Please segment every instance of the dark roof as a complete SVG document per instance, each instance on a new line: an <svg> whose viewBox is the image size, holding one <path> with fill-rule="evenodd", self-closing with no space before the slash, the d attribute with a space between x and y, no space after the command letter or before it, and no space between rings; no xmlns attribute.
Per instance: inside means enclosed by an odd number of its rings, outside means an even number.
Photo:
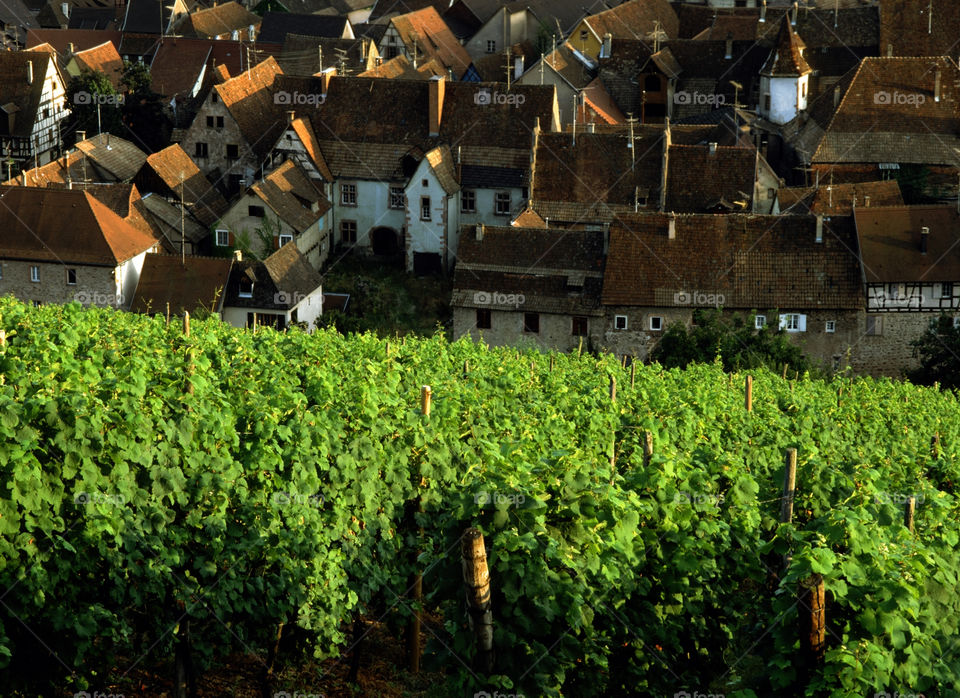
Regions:
<svg viewBox="0 0 960 698"><path fill-rule="evenodd" d="M960 218L954 206L907 206L871 207L857 207L854 213L862 260L864 278L868 283L921 281L928 282L960 282ZM924 225L929 228L927 255L921 253L921 229Z"/></svg>
<svg viewBox="0 0 960 698"><path fill-rule="evenodd" d="M438 13L441 12L449 6L449 0L377 0L369 17L368 22L372 23L379 19L389 15L398 15L421 10L427 7L433 7Z"/></svg>
<svg viewBox="0 0 960 698"><path fill-rule="evenodd" d="M150 66L152 90L165 97L187 96L210 61L212 50L212 40L170 37L165 37L159 41Z"/></svg>
<svg viewBox="0 0 960 698"><path fill-rule="evenodd" d="M761 69L761 74L777 77L787 77L804 75L812 70L803 55L806 44L793 30L788 15L784 15L776 41L769 56Z"/></svg>
<svg viewBox="0 0 960 698"><path fill-rule="evenodd" d="M806 9L798 13L797 22L793 29L808 48L808 53L812 55L814 50L826 47L841 48L875 48L879 46L880 17L877 5L842 8L836 13L836 27L833 6L830 2L826 8ZM778 14L768 10L766 23L757 24L757 37L770 41L776 40L780 25Z"/></svg>
<svg viewBox="0 0 960 698"><path fill-rule="evenodd" d="M111 41L119 50L121 35L120 31L79 29L31 29L28 34L26 46L30 48L45 43L49 44L61 55L67 54L70 43L74 44L74 50L79 51L97 46L106 41Z"/></svg>
<svg viewBox="0 0 960 698"><path fill-rule="evenodd" d="M880 0L880 55L887 55L887 47L891 45L894 56L932 56L957 55L957 38L960 34L960 4L953 0L932 0L933 13L932 26L928 13L929 2L919 2L915 0Z"/></svg>
<svg viewBox="0 0 960 698"><path fill-rule="evenodd" d="M676 13L667 0L631 0L608 10L603 11L586 18L586 22L601 39L608 33L615 37L642 39L651 38L658 21L665 38L677 38L679 31L679 21Z"/></svg>
<svg viewBox="0 0 960 698"><path fill-rule="evenodd" d="M718 205L733 204L739 200L744 200L748 209L753 197L757 151L753 148L717 146L714 153L710 154L710 146L690 145L671 145L668 158L666 210L687 213L704 213L714 211Z"/></svg>
<svg viewBox="0 0 960 698"><path fill-rule="evenodd" d="M224 306L290 310L305 297L317 289L322 284L322 277L307 261L297 247L295 242L291 241L275 252L262 262L244 259L233 264L224 299ZM252 298L240 298L238 294L241 278L246 278L253 282Z"/></svg>
<svg viewBox="0 0 960 698"><path fill-rule="evenodd" d="M89 8L75 7L71 9L68 21L68 29L90 29L94 30L115 29L118 27L119 23L117 15L117 10L113 8Z"/></svg>
<svg viewBox="0 0 960 698"><path fill-rule="evenodd" d="M320 188L291 160L286 160L261 180L253 184L250 189L266 203L279 217L284 222L301 234L314 224L332 207ZM312 210L313 205L317 205L317 211Z"/></svg>
<svg viewBox="0 0 960 698"><path fill-rule="evenodd" d="M24 52L0 51L0 136L28 137L32 134L44 85L44 79L52 58L50 54L41 52ZM27 82L28 72L28 63L32 64L33 76L32 84ZM12 128L8 115L13 113Z"/></svg>
<svg viewBox="0 0 960 698"><path fill-rule="evenodd" d="M172 4L168 4L162 0L127 0L127 7L123 22L122 29L124 33L132 32L146 34L163 34L170 21L172 9Z"/></svg>
<svg viewBox="0 0 960 698"><path fill-rule="evenodd" d="M610 242L603 288L603 304L616 306L691 307L688 300L694 293L722 295L725 308L798 310L859 308L863 306L859 266L855 251L855 233L846 218L824 221L823 242L816 243L816 218L808 216L710 215L689 214L675 216L675 240L668 237L669 215L654 213L620 216L610 227Z"/></svg>
<svg viewBox="0 0 960 698"><path fill-rule="evenodd" d="M460 183L462 187L467 188L473 187L482 188L511 187L523 187L527 181L527 170L504 167L469 165L463 164L460 168Z"/></svg>
<svg viewBox="0 0 960 698"><path fill-rule="evenodd" d="M273 12L265 12L262 21L258 41L283 44L288 34L333 38L342 38L349 23L348 18L341 16L335 16Z"/></svg>
<svg viewBox="0 0 960 698"><path fill-rule="evenodd" d="M780 188L776 194L781 213L835 215L852 215L854 204L860 207L871 206L902 206L904 203L899 185L895 179L890 180L856 183L841 183L816 187L800 187Z"/></svg>
<svg viewBox="0 0 960 698"><path fill-rule="evenodd" d="M532 132L538 118L542 129L550 129L555 101L555 88L551 85L532 85L512 84L509 94L504 83L477 83L447 82L440 126L440 139L452 145L471 146L482 146L495 145L502 148L530 149ZM477 96L482 93L489 94L492 98L485 105ZM504 97L506 101L493 100L494 93ZM511 103L510 97L517 97Z"/></svg>
<svg viewBox="0 0 960 698"><path fill-rule="evenodd" d="M132 312L149 313L165 313L168 303L171 314L182 315L184 310L193 312L200 308L217 311L222 308L224 292L230 273L233 258L220 258L189 256L182 259L180 255L149 254L145 258L131 308Z"/></svg>
<svg viewBox="0 0 960 698"><path fill-rule="evenodd" d="M363 38L351 39L330 38L288 33L284 42L282 52L277 58L284 74L308 76L319 72L324 68L336 66L339 74L355 74L366 69L368 55L363 44L369 41ZM342 51L345 55L345 73L340 70L339 57Z"/></svg>
<svg viewBox="0 0 960 698"><path fill-rule="evenodd" d="M0 256L6 258L108 266L114 267L150 249L157 241L125 221L107 206L88 192L77 190L29 187L2 187L0 191L0 227L5 233L0 239Z"/></svg>
<svg viewBox="0 0 960 698"><path fill-rule="evenodd" d="M158 193L170 196L178 200L183 199L188 210L201 222L208 226L213 224L227 210L227 203L219 192L202 173L194 162L179 144L174 144L158 152L149 155L143 168L152 172L163 185ZM138 180L142 182L146 179L142 171L138 176ZM181 173L183 177L181 192Z"/></svg>
<svg viewBox="0 0 960 698"><path fill-rule="evenodd" d="M540 228L498 227L483 226L482 240L477 240L476 226L465 226L461 229L451 305L462 307L480 307L498 309L498 305L477 300L477 292L495 292L499 294L521 294L525 296L522 308L527 311L572 314L600 314L599 297L602 284L603 260L603 234L599 232L575 231ZM499 307L503 309L518 310L514 305Z"/></svg>

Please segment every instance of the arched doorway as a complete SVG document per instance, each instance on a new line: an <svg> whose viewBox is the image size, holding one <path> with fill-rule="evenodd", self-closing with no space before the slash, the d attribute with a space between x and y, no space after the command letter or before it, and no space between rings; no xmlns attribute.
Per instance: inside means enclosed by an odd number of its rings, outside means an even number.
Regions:
<svg viewBox="0 0 960 698"><path fill-rule="evenodd" d="M371 245L373 254L379 256L395 256L400 252L398 235L396 231L388 227L378 227L373 230L371 234Z"/></svg>

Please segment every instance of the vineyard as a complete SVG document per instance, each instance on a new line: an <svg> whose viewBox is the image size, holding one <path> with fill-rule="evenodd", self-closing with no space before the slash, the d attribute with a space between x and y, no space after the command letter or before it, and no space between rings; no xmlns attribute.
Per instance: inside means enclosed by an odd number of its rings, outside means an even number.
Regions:
<svg viewBox="0 0 960 698"><path fill-rule="evenodd" d="M185 686L239 651L260 658L264 692L311 693L312 686L284 684L285 667L308 658L350 657L368 619L382 619L401 643L422 609L423 669L443 675L435 695L626 696L721 694L728 696L960 696L960 405L955 394L887 380L839 378L828 382L757 372L752 377L750 411L745 406L745 375L725 374L717 364L667 372L656 365L622 365L613 357L497 349L444 339L237 331L214 320L189 323L70 305L31 308L5 297L0 300L0 631L0 695L60 696L114 686L133 663L168 664ZM468 612L462 551L466 531L478 528L489 568L493 655L483 649L480 616ZM813 653L803 640L817 603L811 580L823 590L823 645ZM796 451L795 495L783 498L789 448Z"/></svg>

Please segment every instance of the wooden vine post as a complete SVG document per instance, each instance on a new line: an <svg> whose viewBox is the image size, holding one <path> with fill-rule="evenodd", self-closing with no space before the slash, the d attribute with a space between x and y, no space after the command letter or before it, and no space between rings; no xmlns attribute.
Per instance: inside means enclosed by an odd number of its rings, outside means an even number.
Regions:
<svg viewBox="0 0 960 698"><path fill-rule="evenodd" d="M409 670L413 673L419 673L421 655L420 642L422 615L421 605L423 596L422 589L422 583L423 577L421 572L416 572L412 580L411 594L414 607L407 635L407 653L409 660ZM430 385L423 385L421 392L421 409L424 419L429 418L431 406L432 391ZM417 502L417 511L422 512L422 503L418 495ZM422 478L418 485L418 490L423 484Z"/></svg>
<svg viewBox="0 0 960 698"><path fill-rule="evenodd" d="M631 368L630 383L632 389L634 387L636 370L636 362L632 360L631 364Z"/></svg>
<svg viewBox="0 0 960 698"><path fill-rule="evenodd" d="M646 430L643 451L643 463L645 468L649 466L653 455L653 433Z"/></svg>
<svg viewBox="0 0 960 698"><path fill-rule="evenodd" d="M613 429L610 462L611 474L610 483L612 486L616 473L616 428ZM609 395L611 402L615 407L616 404L616 377L611 374L609 384Z"/></svg>
<svg viewBox="0 0 960 698"><path fill-rule="evenodd" d="M185 310L183 317L183 333L185 337L190 337L190 317L189 312Z"/></svg>
<svg viewBox="0 0 960 698"><path fill-rule="evenodd" d="M0 346L5 346L6 342L6 334L5 330L0 330Z"/></svg>
<svg viewBox="0 0 960 698"><path fill-rule="evenodd" d="M470 527L466 530L461 542L463 574L470 625L473 631L476 645L475 668L486 674L493 673L494 658L493 651L493 629L490 580L483 535L477 528Z"/></svg>
<svg viewBox="0 0 960 698"><path fill-rule="evenodd" d="M786 452L783 491L781 503L781 514L780 519L781 523L788 523L792 521L795 493L796 466L797 458L797 452L795 448L788 448ZM784 571L789 564L791 557L789 552L784 555L783 562Z"/></svg>
<svg viewBox="0 0 960 698"><path fill-rule="evenodd" d="M825 644L825 588L822 574L814 574L800 582L800 609L799 613L800 641L803 663L809 670L822 664L824 658Z"/></svg>
<svg viewBox="0 0 960 698"><path fill-rule="evenodd" d="M782 380L786 380L787 376L787 372L789 367L789 363L785 363L783 368L782 375Z"/></svg>
<svg viewBox="0 0 960 698"><path fill-rule="evenodd" d="M916 497L912 495L907 498L905 503L904 524L910 533L914 533L914 521L916 505Z"/></svg>
<svg viewBox="0 0 960 698"><path fill-rule="evenodd" d="M939 458L940 438L939 432L935 432L934 436L931 439L931 453L933 458L935 459Z"/></svg>
<svg viewBox="0 0 960 698"><path fill-rule="evenodd" d="M747 412L752 412L753 386L753 378L751 375L747 375L745 381L745 408Z"/></svg>
<svg viewBox="0 0 960 698"><path fill-rule="evenodd" d="M168 301L166 304L166 325L169 326L170 322L170 305Z"/></svg>

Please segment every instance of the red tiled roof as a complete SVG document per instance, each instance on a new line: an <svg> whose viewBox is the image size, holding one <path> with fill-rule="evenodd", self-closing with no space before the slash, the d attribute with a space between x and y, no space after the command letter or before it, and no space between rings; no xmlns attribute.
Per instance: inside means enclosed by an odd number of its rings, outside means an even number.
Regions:
<svg viewBox="0 0 960 698"><path fill-rule="evenodd" d="M660 29L666 34L660 39L677 38L679 31L679 21L676 13L667 0L632 0L609 10L587 17L585 21L601 40L607 32L615 37L624 38L645 39L652 35L656 22L660 22Z"/></svg>
<svg viewBox="0 0 960 698"><path fill-rule="evenodd" d="M201 222L211 226L227 210L227 203L219 192L210 182L179 144L174 144L147 157L146 164L163 182L172 194L178 198L182 197L191 213ZM183 176L181 192L181 175Z"/></svg>
<svg viewBox="0 0 960 698"><path fill-rule="evenodd" d="M711 212L720 201L733 205L737 200L746 201L748 209L753 196L757 152L754 148L718 146L711 155L710 146L694 145L671 145L668 156L666 209L674 212L702 213Z"/></svg>
<svg viewBox="0 0 960 698"><path fill-rule="evenodd" d="M108 40L103 43L94 47L76 52L73 57L81 68L91 71L98 71L104 73L116 89L120 87L123 71L123 61L114 44Z"/></svg>
<svg viewBox="0 0 960 698"><path fill-rule="evenodd" d="M250 40L249 27L253 26L257 30L261 23L261 17L251 12L236 2L232 0L208 8L195 10L182 20L184 33L189 33L200 38L231 38L233 30L238 32L237 40Z"/></svg>
<svg viewBox="0 0 960 698"><path fill-rule="evenodd" d="M447 26L434 8L431 6L417 11L394 17L391 22L409 51L413 51L415 43L418 52L422 52L427 56L435 58L446 68L452 69L456 77L461 77L470 65L472 59Z"/></svg>

